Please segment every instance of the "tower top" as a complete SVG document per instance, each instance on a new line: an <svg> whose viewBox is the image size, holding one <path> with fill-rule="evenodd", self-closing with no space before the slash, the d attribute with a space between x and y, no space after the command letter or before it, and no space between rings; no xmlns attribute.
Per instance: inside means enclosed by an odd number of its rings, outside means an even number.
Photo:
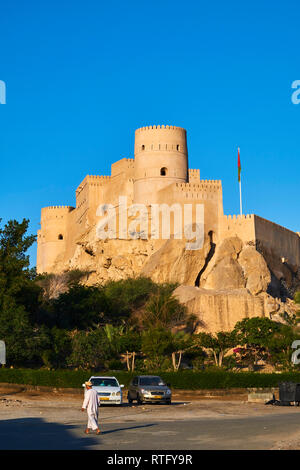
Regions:
<svg viewBox="0 0 300 470"><path fill-rule="evenodd" d="M135 131L135 145L134 152L135 156L134 179L134 202L139 203L154 203L156 196L160 190L173 183L184 183L188 181L188 165L187 142L186 130L180 127L167 125L154 125L140 128Z"/></svg>
<svg viewBox="0 0 300 470"><path fill-rule="evenodd" d="M136 129L136 133L144 131L161 129L168 130L178 130L186 132L186 131L184 128L176 126L166 125L153 125L149 126L143 127Z"/></svg>

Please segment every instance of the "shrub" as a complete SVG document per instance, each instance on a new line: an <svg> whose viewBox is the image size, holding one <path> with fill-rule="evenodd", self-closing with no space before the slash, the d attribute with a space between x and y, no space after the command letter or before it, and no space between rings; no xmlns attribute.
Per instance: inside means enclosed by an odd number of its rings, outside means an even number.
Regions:
<svg viewBox="0 0 300 470"><path fill-rule="evenodd" d="M196 372L187 370L176 372L155 371L151 370L151 375L160 375L165 382L171 384L172 389L198 390L196 389L224 389L237 388L260 387L277 387L279 382L290 381L300 383L300 373L284 373L278 374L274 373L270 374L265 373L245 372L210 371ZM124 371L74 370L14 369L0 368L0 383L9 383L24 384L36 386L42 386L68 388L80 388L83 382L87 380L91 375L115 376L121 383L127 386L134 375L138 375L138 372L132 373ZM149 371L142 374L150 374Z"/></svg>

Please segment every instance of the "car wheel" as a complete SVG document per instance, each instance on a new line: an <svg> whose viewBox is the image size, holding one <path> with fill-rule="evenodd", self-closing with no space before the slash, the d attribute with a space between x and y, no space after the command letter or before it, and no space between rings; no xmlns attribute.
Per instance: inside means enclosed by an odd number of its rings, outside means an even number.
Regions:
<svg viewBox="0 0 300 470"><path fill-rule="evenodd" d="M167 406L168 405L171 405L171 399L170 399L166 401Z"/></svg>
<svg viewBox="0 0 300 470"><path fill-rule="evenodd" d="M131 399L129 394L127 395L128 403L131 404L133 403L132 397Z"/></svg>
<svg viewBox="0 0 300 470"><path fill-rule="evenodd" d="M137 403L138 405L142 405L143 403L143 401L141 399L139 395L137 395Z"/></svg>

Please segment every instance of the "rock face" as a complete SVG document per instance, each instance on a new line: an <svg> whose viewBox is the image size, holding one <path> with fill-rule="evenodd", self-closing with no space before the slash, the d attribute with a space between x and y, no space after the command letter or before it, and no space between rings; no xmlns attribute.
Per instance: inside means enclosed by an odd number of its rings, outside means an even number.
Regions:
<svg viewBox="0 0 300 470"><path fill-rule="evenodd" d="M244 276L246 280L246 287L250 292L251 294L256 295L262 292L267 291L268 286L271 281L271 275L266 262L262 255L252 246L246 246L241 252L238 261L243 270Z"/></svg>
<svg viewBox="0 0 300 470"><path fill-rule="evenodd" d="M237 322L245 318L260 317L266 317L284 323L286 315L291 316L296 313L297 309L293 301L282 302L280 299L275 299L266 293L255 296L250 293L248 289L222 290L211 290L189 286L180 286L173 291L176 298L187 307L188 311L197 317L198 321L196 332L204 331L213 333L219 331L228 331L232 330Z"/></svg>
<svg viewBox="0 0 300 470"><path fill-rule="evenodd" d="M187 306L189 312L195 314L199 322L197 328L198 331L216 332L217 331L229 331L233 329L236 323L246 317L250 318L258 316L262 317L266 316L266 311L264 307L264 301L260 297L252 296L247 289L223 290L209 290L201 288L188 286L180 286L173 292L179 301Z"/></svg>
<svg viewBox="0 0 300 470"><path fill-rule="evenodd" d="M200 286L209 289L219 290L226 289L239 289L246 288L254 295L267 290L268 286L271 281L271 275L265 260L261 254L252 246L244 246L239 238L235 237L231 237L223 241L217 249L215 255L208 266L206 271L201 280Z"/></svg>
<svg viewBox="0 0 300 470"><path fill-rule="evenodd" d="M290 269L279 260L275 259L268 253L264 253L251 244L244 243L237 236L226 238L216 246L208 235L205 239L201 250L187 251L183 240L154 240L150 242L145 240L96 240L90 231L78 240L75 255L70 259L68 269L80 268L88 273L83 282L88 285L101 284L108 281L140 276L150 277L153 281L161 283L176 283L180 286L174 291L174 295L187 306L189 312L195 314L198 319L198 329L213 332L232 329L237 321L256 316L266 317L282 321L285 315L293 315L297 310L293 302L287 297L281 297L282 285L285 285L285 293L300 286L300 281L298 273Z"/></svg>
<svg viewBox="0 0 300 470"><path fill-rule="evenodd" d="M195 285L195 282L200 270L202 270L205 264L210 248L210 243L208 239L205 240L203 248L195 251L191 250L189 251L185 250L185 242L181 240L168 239L162 246L162 247L149 258L144 265L140 273L143 276L150 277L156 282L171 282L188 285Z"/></svg>

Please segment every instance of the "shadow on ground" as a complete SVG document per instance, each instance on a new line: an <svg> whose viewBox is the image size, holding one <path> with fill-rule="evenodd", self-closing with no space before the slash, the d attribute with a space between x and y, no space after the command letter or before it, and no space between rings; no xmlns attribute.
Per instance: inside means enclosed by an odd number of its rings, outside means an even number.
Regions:
<svg viewBox="0 0 300 470"><path fill-rule="evenodd" d="M130 430L134 430L154 426L154 424L139 425L126 427L120 427L104 431L98 436L90 431L89 435L84 434L84 427L76 425L53 423L47 422L41 418L26 418L24 419L16 419L0 421L0 450L83 450L91 448L93 446L101 444L101 436L105 435ZM78 436L78 433L83 433L82 437Z"/></svg>
<svg viewBox="0 0 300 470"><path fill-rule="evenodd" d="M66 450L84 449L92 445L99 443L99 436L94 437L83 435L82 439L71 431L78 427L73 425L64 425L56 423L49 423L40 418L25 418L23 419L16 419L0 421L0 450Z"/></svg>

